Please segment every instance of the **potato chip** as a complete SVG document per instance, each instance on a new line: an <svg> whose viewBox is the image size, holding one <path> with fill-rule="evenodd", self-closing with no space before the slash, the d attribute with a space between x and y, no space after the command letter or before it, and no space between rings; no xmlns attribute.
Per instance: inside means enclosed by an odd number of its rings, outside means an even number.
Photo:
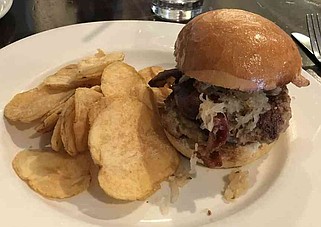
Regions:
<svg viewBox="0 0 321 227"><path fill-rule="evenodd" d="M58 152L63 150L63 145L61 137L61 125L62 117L60 116L54 128L53 133L51 139L51 147L53 150Z"/></svg>
<svg viewBox="0 0 321 227"><path fill-rule="evenodd" d="M95 56L88 57L84 59L83 59L77 64L80 75L85 76L95 75L98 74L102 75L102 73L105 67L114 62L121 61L125 60L124 59L124 53L120 52L113 52L106 54L101 50L98 50L98 53L95 54Z"/></svg>
<svg viewBox="0 0 321 227"><path fill-rule="evenodd" d="M42 121L39 125L35 127L36 131L40 133L44 133L49 132L53 130L59 117L60 112L56 113L54 113L50 115Z"/></svg>
<svg viewBox="0 0 321 227"><path fill-rule="evenodd" d="M41 118L41 123L35 128L37 132L41 133L45 133L53 130L56 124L65 104L65 102L58 105L54 108L51 110Z"/></svg>
<svg viewBox="0 0 321 227"><path fill-rule="evenodd" d="M107 194L117 199L126 200L137 200L144 199L160 187L160 183L169 176L174 173L178 166L179 160L176 150L170 145L157 118L158 116L146 105L136 99L130 99L118 99L114 101L101 113L98 116L90 130L89 137L89 142L90 150L93 160L101 167L98 178L100 185Z"/></svg>
<svg viewBox="0 0 321 227"><path fill-rule="evenodd" d="M61 113L67 101L70 97L63 102L58 105L46 113L41 119L41 121L43 121L51 115L55 113Z"/></svg>
<svg viewBox="0 0 321 227"><path fill-rule="evenodd" d="M156 88L151 88L153 92L155 101L159 107L164 105L165 98L166 99L172 91L171 89L165 86L166 87ZM153 67L148 67L143 69L138 72L139 74L144 80L146 84L160 72L165 70L162 67L158 66L151 66Z"/></svg>
<svg viewBox="0 0 321 227"><path fill-rule="evenodd" d="M143 79L146 84L148 84L148 83L153 77L153 72L151 71L151 67L148 67L144 68L138 71L139 74Z"/></svg>
<svg viewBox="0 0 321 227"><path fill-rule="evenodd" d="M124 57L124 54L120 52L113 52L106 55L102 50L98 50L98 52L93 56L88 57L80 60L78 64L71 64L64 67L59 70L54 74L46 78L43 83L47 86L56 89L70 89L80 87L90 87L95 85L99 85L101 81L101 76L104 69L107 65L113 62L118 61L123 61Z"/></svg>
<svg viewBox="0 0 321 227"><path fill-rule="evenodd" d="M86 88L78 88L75 92L75 118L73 126L75 138L75 142L76 146L78 152L82 152L88 149L88 133L89 129L88 114L90 107L92 104L103 96L102 94L92 89Z"/></svg>
<svg viewBox="0 0 321 227"><path fill-rule="evenodd" d="M150 67L153 75L152 78L153 78L161 72L165 70L163 67L159 66L152 66Z"/></svg>
<svg viewBox="0 0 321 227"><path fill-rule="evenodd" d="M101 98L90 106L90 109L88 114L89 124L91 126L100 113L107 107L110 102L109 100L108 102L108 98L104 97Z"/></svg>
<svg viewBox="0 0 321 227"><path fill-rule="evenodd" d="M40 86L31 90L15 95L13 98L6 106L4 110L4 115L10 120L15 121L19 121L25 123L29 123L42 117L49 111L53 109L58 105L66 101L74 92L74 90L65 91L61 91L53 90L45 86Z"/></svg>
<svg viewBox="0 0 321 227"><path fill-rule="evenodd" d="M37 150L23 150L16 155L12 163L13 168L19 177L23 180L35 191L45 197L50 198L55 198L59 199L71 197L80 193L87 189L89 187L91 179L90 170L90 159L85 155L79 155L76 157L71 157L66 154Z"/></svg>
<svg viewBox="0 0 321 227"><path fill-rule="evenodd" d="M143 102L151 109L153 109L152 105L153 105L151 97L153 95L150 89L148 89L147 85L144 81L139 75L137 71L131 66L125 63L121 62L115 62L106 67L103 73L101 87L103 94L107 97L110 102L118 98L129 98L134 97L138 98L142 102Z"/></svg>
<svg viewBox="0 0 321 227"><path fill-rule="evenodd" d="M65 150L69 155L74 156L78 154L79 153L76 148L75 141L75 137L73 128L73 124L75 117L75 106L74 97L71 97L67 102L64 109L63 110L61 116L61 126L60 133L63 144Z"/></svg>
<svg viewBox="0 0 321 227"><path fill-rule="evenodd" d="M96 85L90 88L90 89L94 90L100 93L102 93L102 91L100 85Z"/></svg>
<svg viewBox="0 0 321 227"><path fill-rule="evenodd" d="M101 81L101 88L104 95L110 99L129 97L133 96L133 87L143 86L144 82L133 67L125 63L121 62L114 62L106 67L104 70Z"/></svg>
<svg viewBox="0 0 321 227"><path fill-rule="evenodd" d="M78 64L72 64L66 66L59 70L54 74L49 76L45 79L43 83L47 86L56 89L71 89L79 87L89 87L100 84L101 73L89 76L83 76L79 74Z"/></svg>
<svg viewBox="0 0 321 227"><path fill-rule="evenodd" d="M147 67L138 71L139 75L143 78L146 84L160 72L164 71L164 68L160 66L150 66L152 67Z"/></svg>

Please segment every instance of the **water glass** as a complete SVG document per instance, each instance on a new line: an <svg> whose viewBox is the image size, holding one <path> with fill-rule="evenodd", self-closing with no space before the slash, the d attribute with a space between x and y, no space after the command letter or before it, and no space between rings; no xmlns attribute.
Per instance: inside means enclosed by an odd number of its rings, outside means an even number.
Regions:
<svg viewBox="0 0 321 227"><path fill-rule="evenodd" d="M159 17L166 20L179 22L189 20L202 12L203 0L152 0L152 4L151 8L154 13Z"/></svg>

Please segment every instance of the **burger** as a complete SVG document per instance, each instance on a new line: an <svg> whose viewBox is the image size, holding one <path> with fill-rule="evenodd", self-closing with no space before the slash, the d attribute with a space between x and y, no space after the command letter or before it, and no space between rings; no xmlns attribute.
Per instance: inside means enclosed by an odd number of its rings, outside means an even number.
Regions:
<svg viewBox="0 0 321 227"><path fill-rule="evenodd" d="M310 82L301 75L302 61L296 45L284 31L272 22L254 13L235 9L223 9L212 11L199 15L185 25L178 35L175 45L174 55L177 65L175 69L166 70L160 73L148 83L152 87L161 87L169 85L172 90L171 94L167 97L160 111L161 121L168 139L177 150L189 158L196 157L200 163L210 168L231 168L245 165L257 159L268 152L273 144L288 127L291 116L290 98L286 85L292 83L299 87L308 86Z"/></svg>

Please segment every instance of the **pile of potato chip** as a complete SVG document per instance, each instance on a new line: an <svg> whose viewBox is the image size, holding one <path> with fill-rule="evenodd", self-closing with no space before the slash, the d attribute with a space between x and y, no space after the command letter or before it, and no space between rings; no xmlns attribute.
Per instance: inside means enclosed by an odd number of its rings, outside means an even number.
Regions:
<svg viewBox="0 0 321 227"><path fill-rule="evenodd" d="M4 112L5 117L13 124L18 122L27 123L39 122L35 129L39 133L52 133L50 149L34 150L26 149L17 154L13 161L13 167L18 176L23 180L35 191L48 198L65 198L73 196L87 189L90 185L92 161L99 167L98 180L101 187L109 196L123 200L140 200L146 198L158 189L161 183L174 173L179 164L179 159L176 151L168 142L159 122L157 111L157 105L163 101L169 93L168 88L152 89L147 86L147 82L163 69L159 67L148 67L138 72L131 66L123 62L125 54L116 52L106 54L101 49L95 55L81 60L76 64L67 65L53 74L44 79L40 85L33 89L16 95L6 106Z"/></svg>

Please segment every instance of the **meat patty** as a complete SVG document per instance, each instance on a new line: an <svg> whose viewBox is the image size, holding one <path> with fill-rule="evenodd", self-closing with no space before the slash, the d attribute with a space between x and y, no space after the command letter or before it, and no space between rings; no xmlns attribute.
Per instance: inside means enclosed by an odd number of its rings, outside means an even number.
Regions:
<svg viewBox="0 0 321 227"><path fill-rule="evenodd" d="M259 141L266 143L270 143L274 141L279 137L280 133L284 132L288 128L289 124L289 120L290 120L292 116L290 104L291 99L288 94L288 90L285 86L280 93L276 96L269 96L269 102L271 106L270 110L260 116L257 126L250 134L244 136L246 140L250 140Z"/></svg>
<svg viewBox="0 0 321 227"><path fill-rule="evenodd" d="M178 108L175 101L174 95L172 92L171 95L165 100L165 104L164 108L160 110L161 118L163 126L170 134L177 138L185 137L191 140L192 143L197 143L201 145L206 145L208 138L208 131L200 129L200 122L197 120L192 120L184 116Z"/></svg>
<svg viewBox="0 0 321 227"><path fill-rule="evenodd" d="M250 132L239 135L237 139L233 137L235 135L228 135L232 138L227 139L228 142L236 145L240 144L241 145L254 142L265 143L270 143L274 141L279 137L280 133L284 132L288 126L291 116L290 99L287 88L283 87L281 91L278 95L268 95L270 107L272 108L263 114L261 114L255 128ZM205 146L209 136L209 131L200 129L201 120L193 120L182 113L175 100L175 92L174 92L165 100L166 106L161 112L163 126L170 134L177 138L185 137L190 139L192 143L198 143ZM195 99L195 93L192 98ZM194 104L192 108L196 108ZM229 121L235 119L228 119Z"/></svg>

